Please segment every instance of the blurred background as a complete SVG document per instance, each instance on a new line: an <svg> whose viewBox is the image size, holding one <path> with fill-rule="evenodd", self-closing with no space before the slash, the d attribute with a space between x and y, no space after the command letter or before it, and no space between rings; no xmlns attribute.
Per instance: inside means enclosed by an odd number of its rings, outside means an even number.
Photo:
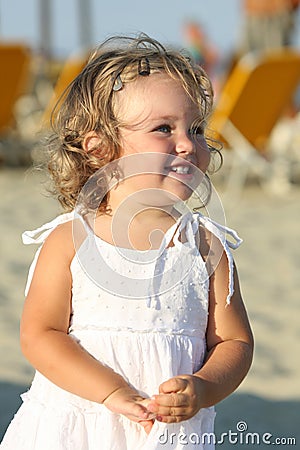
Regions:
<svg viewBox="0 0 300 450"><path fill-rule="evenodd" d="M203 0L138 2L133 0L108 2L91 0L0 0L0 276L0 439L20 402L19 395L29 387L33 371L21 354L19 347L19 322L23 301L23 294L28 268L35 249L23 246L20 237L23 230L37 227L60 212L57 203L46 193L43 174L32 169L32 164L38 162L43 148L41 140L49 128L50 111L61 92L82 68L91 49L110 35L144 32L164 43L186 49L198 64L202 65L211 77L215 92L215 104L208 128L208 138L222 142L224 163L222 170L211 177L225 211L227 225L237 229L245 243L235 254L246 304L253 327L256 343L254 363L249 375L234 395L217 405L216 434L236 432L238 422L245 421L249 432L270 433L286 447L288 438L296 437L299 446L300 366L297 349L300 335L299 322L300 253L298 243L300 239L300 148L299 84L300 80L300 21L297 0ZM227 440L219 447L226 450L236 444ZM262 448L266 445L259 441L252 446Z"/></svg>

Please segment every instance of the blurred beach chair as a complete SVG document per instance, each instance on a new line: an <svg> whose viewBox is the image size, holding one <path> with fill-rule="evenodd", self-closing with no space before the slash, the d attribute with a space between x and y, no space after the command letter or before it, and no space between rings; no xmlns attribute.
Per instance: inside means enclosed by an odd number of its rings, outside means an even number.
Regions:
<svg viewBox="0 0 300 450"><path fill-rule="evenodd" d="M49 127L50 123L51 114L56 104L59 100L68 86L80 72L86 64L88 55L85 53L73 56L72 56L66 60L62 67L53 91L53 94L45 110L43 118L43 122L45 127Z"/></svg>
<svg viewBox="0 0 300 450"><path fill-rule="evenodd" d="M29 49L21 44L11 44L2 42L0 45L0 135L4 134L14 123L14 110L15 104L18 98L24 91L29 78L30 56Z"/></svg>
<svg viewBox="0 0 300 450"><path fill-rule="evenodd" d="M288 157L287 149L282 149L279 155L273 154L271 147L271 138L274 128L283 116L292 101L300 81L300 53L292 49L287 49L264 53L249 53L238 61L223 88L217 101L208 127L216 133L215 137L224 143L224 159L230 160L228 178L224 193L234 197L239 194L250 174L258 176L263 185L271 189L278 189L289 183L288 176L284 159Z"/></svg>
<svg viewBox="0 0 300 450"><path fill-rule="evenodd" d="M17 101L26 93L30 80L31 54L27 46L19 43L0 42L0 164L5 163L16 165L27 163L29 158L29 153L24 147L19 135L17 113Z"/></svg>

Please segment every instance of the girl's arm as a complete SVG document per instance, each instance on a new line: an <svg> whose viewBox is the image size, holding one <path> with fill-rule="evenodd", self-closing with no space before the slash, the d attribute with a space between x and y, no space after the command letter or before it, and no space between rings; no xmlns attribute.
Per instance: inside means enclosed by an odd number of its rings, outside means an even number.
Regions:
<svg viewBox="0 0 300 450"><path fill-rule="evenodd" d="M208 407L213 405L222 400L234 391L242 381L248 372L251 365L253 353L253 338L246 312L242 299L236 268L234 266L234 293L231 299L230 305L224 307L228 290L228 263L227 258L224 253L219 264L211 279L209 316L207 332L207 349L208 351L205 364L195 375L200 379L201 392L200 407Z"/></svg>
<svg viewBox="0 0 300 450"><path fill-rule="evenodd" d="M72 221L56 228L46 240L41 250L25 304L21 320L21 347L25 356L34 367L51 381L63 389L89 400L102 403L114 392L121 394L115 396L118 403L113 405L121 413L143 418L148 417L145 413L146 409L135 402L142 399L135 390L130 387L124 379L110 368L103 365L78 344L68 333L71 310L71 292L72 282L70 268L70 264L75 253L72 236Z"/></svg>
<svg viewBox="0 0 300 450"><path fill-rule="evenodd" d="M230 305L226 306L226 299L228 292L228 261L224 251L210 279L210 301L207 334L207 356L204 364L201 369L192 375L180 375L162 383L159 389L159 395L153 397L153 402L148 406L149 410L155 412L160 420L164 422L177 422L191 418L202 408L212 406L226 397L236 389L246 375L252 362L253 346L253 338L244 305L242 300L236 268L234 268L234 291Z"/></svg>

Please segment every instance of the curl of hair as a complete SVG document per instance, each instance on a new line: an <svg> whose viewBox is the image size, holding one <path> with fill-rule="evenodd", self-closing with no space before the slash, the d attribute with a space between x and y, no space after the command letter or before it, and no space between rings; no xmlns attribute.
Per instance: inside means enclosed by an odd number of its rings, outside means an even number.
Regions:
<svg viewBox="0 0 300 450"><path fill-rule="evenodd" d="M91 176L100 168L120 157L120 149L119 128L123 125L116 113L116 97L118 93L114 88L117 78L121 78L123 84L136 80L145 73L139 72L140 63L142 59L146 60L150 70L149 74L163 72L180 82L188 95L199 108L199 122L205 123L212 109L213 97L213 91L211 83L204 70L192 61L190 57L182 51L171 49L167 49L157 41L144 34L134 37L112 37L108 39L94 51L83 70L73 81L62 95L52 113L51 122L53 133L50 139L49 147L48 169L54 184L54 192L62 206L67 210L71 210L75 207L80 191ZM106 211L108 207L108 195L103 196L100 186L104 186L102 180L90 198L88 208ZM83 148L84 137L91 131L95 132L99 137L99 144L88 151Z"/></svg>

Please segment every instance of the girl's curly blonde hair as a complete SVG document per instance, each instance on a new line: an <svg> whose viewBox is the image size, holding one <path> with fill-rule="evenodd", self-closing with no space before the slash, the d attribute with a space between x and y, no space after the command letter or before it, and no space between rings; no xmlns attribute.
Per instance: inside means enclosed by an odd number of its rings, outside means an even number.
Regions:
<svg viewBox="0 0 300 450"><path fill-rule="evenodd" d="M53 132L49 144L49 152L48 169L54 184L54 193L65 210L74 209L80 192L90 177L99 169L120 157L119 129L121 125L116 113L116 97L123 84L135 80L141 76L151 76L152 73L163 72L180 82L187 93L199 108L199 122L205 122L212 109L213 93L211 83L203 69L182 52L174 49L167 49L157 41L144 34L134 37L112 37L108 39L94 51L84 68L68 87L55 107L51 117L51 123ZM83 142L87 133L93 131L99 136L100 145L89 150L83 149ZM106 194L100 201L100 210L106 211L108 207L108 198ZM93 195L93 202L99 206L99 200Z"/></svg>

